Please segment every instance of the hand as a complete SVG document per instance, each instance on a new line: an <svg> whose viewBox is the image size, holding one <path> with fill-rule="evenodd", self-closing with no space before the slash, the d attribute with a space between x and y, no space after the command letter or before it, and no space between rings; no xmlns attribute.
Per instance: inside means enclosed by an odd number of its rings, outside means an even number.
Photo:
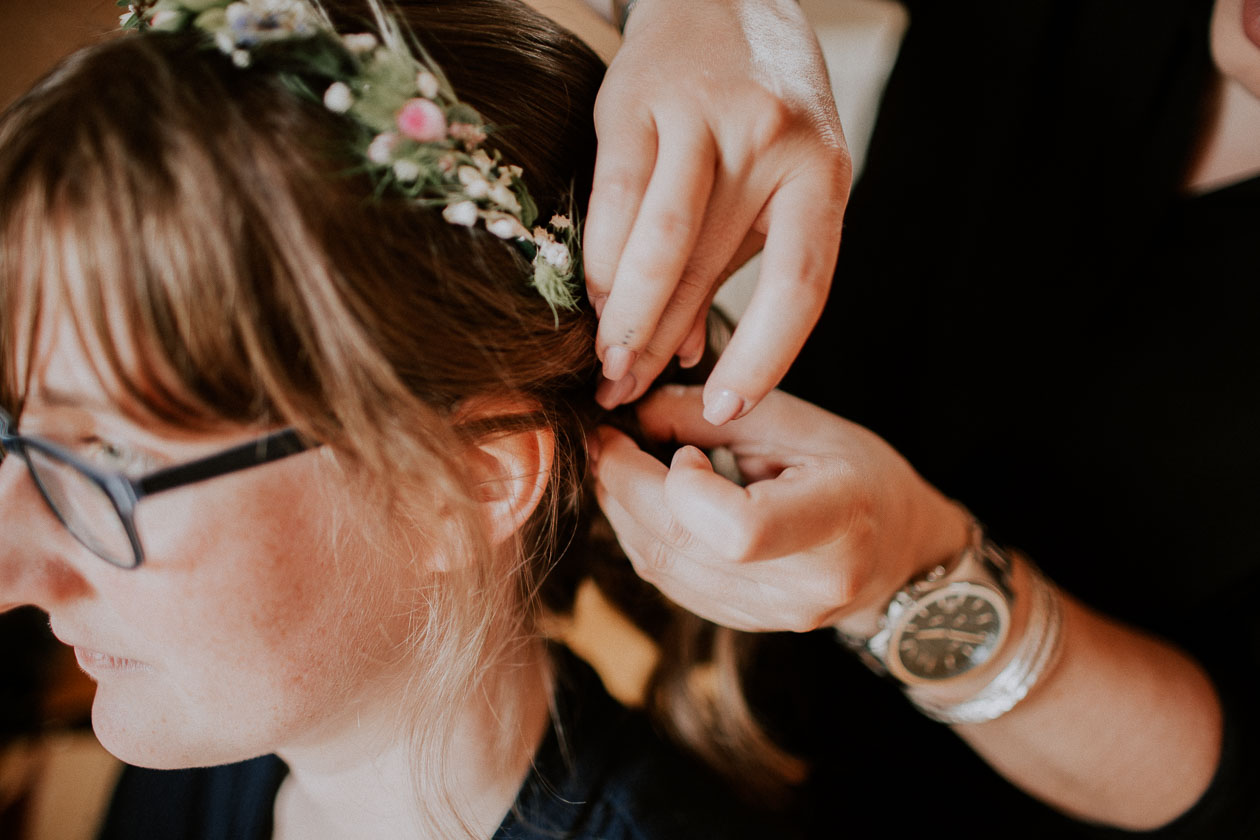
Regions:
<svg viewBox="0 0 1260 840"><path fill-rule="evenodd" d="M715 473L707 457L693 445L679 449L668 469L616 430L600 428L596 469L599 500L637 572L679 605L715 623L745 631L808 630L831 624L861 635L870 635L889 598L911 578L961 550L968 541L969 518L922 479L889 445L867 430L781 392L773 392L749 415L718 429L703 419L700 388L667 386L642 404L638 415L649 437L684 441L704 448L728 447L749 484L742 487Z"/></svg>
<svg viewBox="0 0 1260 840"><path fill-rule="evenodd" d="M674 354L686 365L697 363L704 349L704 316L720 283L765 244L760 281L739 328L705 387L706 418L718 425L749 410L782 378L821 312L834 268L852 168L817 39L794 0L640 0L631 16L623 44L610 67L596 104L595 121L600 143L584 241L588 294L601 319L596 346L606 379L596 396L607 408L640 397Z"/></svg>

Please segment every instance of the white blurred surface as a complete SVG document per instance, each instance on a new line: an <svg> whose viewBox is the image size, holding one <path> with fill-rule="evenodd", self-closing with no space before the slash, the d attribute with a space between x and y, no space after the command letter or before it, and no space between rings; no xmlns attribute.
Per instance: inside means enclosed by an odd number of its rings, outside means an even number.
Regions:
<svg viewBox="0 0 1260 840"><path fill-rule="evenodd" d="M841 121L853 160L855 177L861 172L878 105L908 21L904 8L891 0L801 0L802 8L815 27L825 55ZM717 304L729 315L738 318L746 307L756 281L760 259L756 257L727 281L716 297Z"/></svg>

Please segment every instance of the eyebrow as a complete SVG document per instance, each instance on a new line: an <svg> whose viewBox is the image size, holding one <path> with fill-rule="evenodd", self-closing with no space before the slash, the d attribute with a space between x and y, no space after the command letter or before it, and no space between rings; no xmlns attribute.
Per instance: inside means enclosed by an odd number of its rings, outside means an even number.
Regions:
<svg viewBox="0 0 1260 840"><path fill-rule="evenodd" d="M27 407L33 406L37 408L71 408L91 410L120 417L124 416L120 408L102 398L71 391L66 391L40 382L40 387L31 391L25 401Z"/></svg>

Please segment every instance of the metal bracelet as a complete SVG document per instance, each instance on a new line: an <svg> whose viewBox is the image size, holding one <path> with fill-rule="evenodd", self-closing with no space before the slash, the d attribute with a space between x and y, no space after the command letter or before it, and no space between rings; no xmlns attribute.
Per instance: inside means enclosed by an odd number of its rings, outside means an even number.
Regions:
<svg viewBox="0 0 1260 840"><path fill-rule="evenodd" d="M1026 559L1020 558L1027 564L1032 584L1032 595L1026 631L1013 658L994 678L990 683L969 699L953 704L943 704L919 695L914 689L907 689L906 695L917 708L928 717L945 724L974 724L995 720L1008 712L1023 700L1044 674L1053 667L1061 650L1063 621L1061 600L1057 589Z"/></svg>

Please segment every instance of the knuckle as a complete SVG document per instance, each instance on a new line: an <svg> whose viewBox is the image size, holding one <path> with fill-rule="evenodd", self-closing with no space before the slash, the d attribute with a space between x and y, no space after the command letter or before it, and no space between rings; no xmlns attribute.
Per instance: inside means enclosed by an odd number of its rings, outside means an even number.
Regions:
<svg viewBox="0 0 1260 840"><path fill-rule="evenodd" d="M651 229L648 234L656 241L689 241L697 225L697 221L692 214L672 208L654 215L651 220Z"/></svg>

